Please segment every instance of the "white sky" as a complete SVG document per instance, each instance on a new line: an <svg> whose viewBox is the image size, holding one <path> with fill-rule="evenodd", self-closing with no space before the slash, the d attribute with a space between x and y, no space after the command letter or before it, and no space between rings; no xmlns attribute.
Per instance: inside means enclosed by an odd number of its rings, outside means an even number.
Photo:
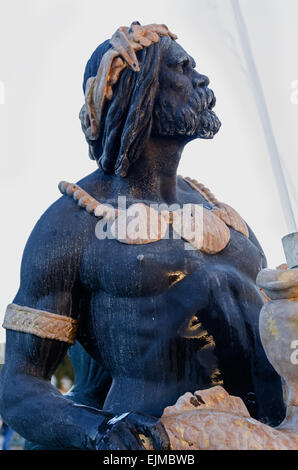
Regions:
<svg viewBox="0 0 298 470"><path fill-rule="evenodd" d="M253 228L266 253L269 265L274 267L284 261L281 239L287 232L267 149L252 94L229 0L151 0L147 2L114 0L110 2L94 0L0 0L0 186L2 195L1 218L0 320L18 288L21 257L25 243L36 221L44 211L59 195L57 185L60 180L76 181L94 170L96 165L88 159L87 146L81 131L78 115L83 99L81 83L86 62L97 45L111 36L120 25L129 25L134 19L144 23L166 23L179 37L178 41L196 60L198 70L208 75L217 98L217 112L223 124L220 132L213 141L195 141L186 148L180 166L180 173L197 179L210 188L217 198L232 205ZM298 172L297 155L298 104L291 103L291 83L298 78L297 46L298 42L297 18L298 4L297 0L241 0L240 4L246 21L256 61L262 81L273 126L286 174L291 199L297 216L296 176ZM5 339L2 329L0 340Z"/></svg>

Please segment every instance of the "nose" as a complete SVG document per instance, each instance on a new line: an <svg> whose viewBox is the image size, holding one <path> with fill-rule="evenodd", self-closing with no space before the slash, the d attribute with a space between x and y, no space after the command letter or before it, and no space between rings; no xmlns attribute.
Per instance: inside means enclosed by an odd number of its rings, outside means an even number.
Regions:
<svg viewBox="0 0 298 470"><path fill-rule="evenodd" d="M193 79L193 84L194 88L199 87L206 87L209 85L210 81L208 77L204 75L200 74L196 72L196 73Z"/></svg>

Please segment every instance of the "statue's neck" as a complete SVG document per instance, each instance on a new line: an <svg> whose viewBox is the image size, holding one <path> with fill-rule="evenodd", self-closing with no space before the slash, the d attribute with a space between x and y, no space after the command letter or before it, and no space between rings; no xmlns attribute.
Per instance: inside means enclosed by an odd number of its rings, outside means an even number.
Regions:
<svg viewBox="0 0 298 470"><path fill-rule="evenodd" d="M123 178L118 176L109 176L109 185L105 195L107 199L112 199L116 196L125 196L129 199L133 200L148 201L171 204L177 202L176 184L177 178L177 170L184 144L178 141L172 139L166 138L151 138L147 143L143 153L136 162L131 165L127 177Z"/></svg>

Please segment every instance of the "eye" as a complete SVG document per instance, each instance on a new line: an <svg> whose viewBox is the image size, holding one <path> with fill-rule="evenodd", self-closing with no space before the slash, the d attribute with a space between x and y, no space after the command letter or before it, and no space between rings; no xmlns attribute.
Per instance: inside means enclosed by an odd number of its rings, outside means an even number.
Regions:
<svg viewBox="0 0 298 470"><path fill-rule="evenodd" d="M177 67L180 72L183 73L184 73L188 66L189 66L190 62L189 58L184 58L186 59L183 59L177 63Z"/></svg>

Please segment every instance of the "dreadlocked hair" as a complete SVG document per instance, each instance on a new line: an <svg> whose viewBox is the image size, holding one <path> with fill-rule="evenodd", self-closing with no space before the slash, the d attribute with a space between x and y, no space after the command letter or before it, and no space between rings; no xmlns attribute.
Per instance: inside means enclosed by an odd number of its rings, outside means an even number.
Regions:
<svg viewBox="0 0 298 470"><path fill-rule="evenodd" d="M160 38L159 42L141 50L137 53L140 66L140 72L134 72L128 66L123 70L118 81L113 88L113 99L105 104L101 126L100 136L96 141L87 141L91 147L91 154L97 161L99 166L107 173L114 173L123 177L127 176L130 165L139 158L151 133L152 125L153 108L159 82L158 78L159 74L161 50L164 44L170 42L169 38Z"/></svg>

